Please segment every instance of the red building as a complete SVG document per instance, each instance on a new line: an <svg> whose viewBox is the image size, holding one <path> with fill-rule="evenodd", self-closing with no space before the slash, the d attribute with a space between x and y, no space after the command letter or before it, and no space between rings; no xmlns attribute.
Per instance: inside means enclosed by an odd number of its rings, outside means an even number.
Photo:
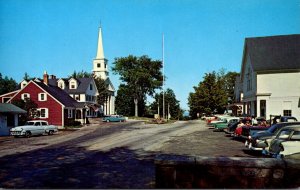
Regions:
<svg viewBox="0 0 300 190"><path fill-rule="evenodd" d="M19 90L12 93L8 93L1 96L0 97L2 101L9 98L8 102L11 103L15 100L19 100L21 99L25 100L28 98L37 104L37 110L36 114L35 119L42 119L48 121L49 124L60 126L64 126L70 124L76 120L85 118L85 105L73 99L70 95L60 88L54 85L49 84L49 78L46 72L43 77L43 82L37 79L29 81L29 83L23 88Z"/></svg>

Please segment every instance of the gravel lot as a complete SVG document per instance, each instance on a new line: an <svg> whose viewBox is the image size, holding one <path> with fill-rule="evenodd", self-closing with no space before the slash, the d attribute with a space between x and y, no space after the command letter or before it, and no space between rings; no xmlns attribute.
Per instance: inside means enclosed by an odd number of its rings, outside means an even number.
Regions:
<svg viewBox="0 0 300 190"><path fill-rule="evenodd" d="M260 155L250 154L244 150L243 143L232 139L219 132L215 132L207 128L204 121L197 121L177 122L173 124L165 125L144 124L138 121L131 121L124 123L95 123L73 132L65 131L52 136L43 136L28 138L0 137L0 188L155 188L155 173L154 160L157 155L162 154L175 155L226 156L251 157L256 157Z"/></svg>

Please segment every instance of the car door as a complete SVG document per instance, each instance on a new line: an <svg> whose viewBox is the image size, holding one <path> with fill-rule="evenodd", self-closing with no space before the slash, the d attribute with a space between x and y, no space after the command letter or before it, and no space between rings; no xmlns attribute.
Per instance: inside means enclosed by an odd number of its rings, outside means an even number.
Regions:
<svg viewBox="0 0 300 190"><path fill-rule="evenodd" d="M33 135L37 135L42 134L44 133L44 129L42 125L41 126L41 122L36 122L34 126L35 127L35 131Z"/></svg>

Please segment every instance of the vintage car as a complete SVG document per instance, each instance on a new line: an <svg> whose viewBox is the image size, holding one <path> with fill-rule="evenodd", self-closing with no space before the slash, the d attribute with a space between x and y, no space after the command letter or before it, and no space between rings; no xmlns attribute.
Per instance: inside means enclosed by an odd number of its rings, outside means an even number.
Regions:
<svg viewBox="0 0 300 190"><path fill-rule="evenodd" d="M102 120L102 121L107 122L125 122L126 120L126 118L121 115L111 115L109 116L105 116Z"/></svg>
<svg viewBox="0 0 300 190"><path fill-rule="evenodd" d="M269 146L268 153L270 155L273 157L282 158L285 156L300 153L300 125L291 125L293 126L288 126L283 128L279 131L278 132L276 136L271 142Z"/></svg>
<svg viewBox="0 0 300 190"><path fill-rule="evenodd" d="M15 127L10 130L10 135L16 137L23 136L28 138L34 135L41 135L46 134L51 135L57 132L58 132L58 127L53 125L49 125L47 121L41 120L34 120L30 121L27 121L25 125L23 126L19 126Z"/></svg>
<svg viewBox="0 0 300 190"><path fill-rule="evenodd" d="M224 131L222 130L237 122L241 119L237 117L231 117L229 118L225 118L223 122L221 122L213 124L214 129L215 127L214 131Z"/></svg>
<svg viewBox="0 0 300 190"><path fill-rule="evenodd" d="M243 139L248 139L250 135L251 136L252 136L259 131L264 131L268 130L269 127L261 126L254 126L252 127L243 127L241 134L241 137L245 138ZM273 118L273 120L276 119L276 122L273 122L273 124L281 123L286 122L295 122L298 120L294 117L290 116L277 116Z"/></svg>
<svg viewBox="0 0 300 190"><path fill-rule="evenodd" d="M268 146L266 143L269 140L267 139L272 139L276 137L276 134L281 128L292 125L300 125L300 122L284 122L282 123L278 123L271 126L271 127L264 131L260 131L254 134L255 135L250 135L246 141L245 142L245 146L252 150L256 150L260 151L264 149Z"/></svg>

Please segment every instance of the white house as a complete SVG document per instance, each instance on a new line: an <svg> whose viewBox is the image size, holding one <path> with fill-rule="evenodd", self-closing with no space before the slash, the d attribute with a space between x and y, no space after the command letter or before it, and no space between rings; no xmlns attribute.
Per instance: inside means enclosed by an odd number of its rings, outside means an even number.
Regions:
<svg viewBox="0 0 300 190"><path fill-rule="evenodd" d="M243 104L243 114L259 116L268 118L272 115L278 115L293 116L300 120L300 35L283 35L281 36L259 37L245 39L241 70L240 81L242 85L242 91L236 94L236 99L240 99Z"/></svg>

